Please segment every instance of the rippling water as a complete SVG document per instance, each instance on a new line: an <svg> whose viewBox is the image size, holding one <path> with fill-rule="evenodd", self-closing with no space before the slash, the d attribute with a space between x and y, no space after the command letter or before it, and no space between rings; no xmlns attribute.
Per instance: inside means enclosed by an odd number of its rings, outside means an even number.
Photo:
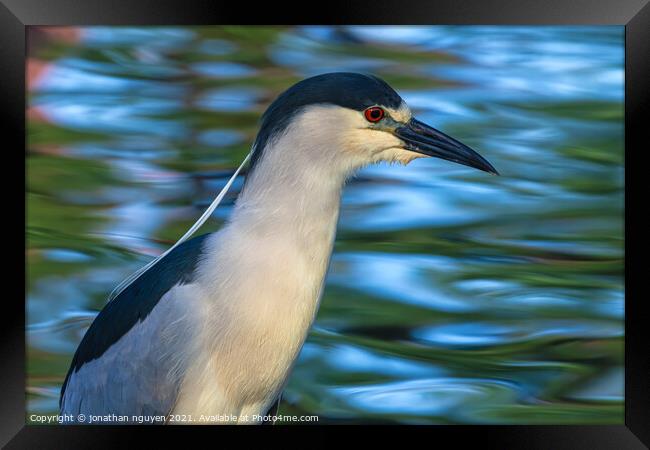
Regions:
<svg viewBox="0 0 650 450"><path fill-rule="evenodd" d="M317 414L326 421L418 423L623 423L623 187L623 27L417 27L358 27L40 28L30 32L27 176L28 250L28 414L56 412L59 389L77 343L115 283L175 241L196 219L248 151L260 113L277 94L299 79L318 73L343 70L373 72L390 81L420 118L479 150L503 175L496 177L439 160L419 159L407 167L380 165L363 170L344 192L336 248L320 312L284 395L280 411L284 414ZM239 179L225 206L219 208L204 230L213 232L228 215L241 184Z"/></svg>

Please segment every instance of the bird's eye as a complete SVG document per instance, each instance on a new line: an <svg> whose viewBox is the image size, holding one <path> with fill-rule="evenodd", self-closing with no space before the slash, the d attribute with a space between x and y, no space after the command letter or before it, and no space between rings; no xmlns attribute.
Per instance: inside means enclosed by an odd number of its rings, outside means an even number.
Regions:
<svg viewBox="0 0 650 450"><path fill-rule="evenodd" d="M374 123L378 122L384 117L385 113L384 109L380 107L369 107L371 108L367 108L364 112L365 118L370 122Z"/></svg>

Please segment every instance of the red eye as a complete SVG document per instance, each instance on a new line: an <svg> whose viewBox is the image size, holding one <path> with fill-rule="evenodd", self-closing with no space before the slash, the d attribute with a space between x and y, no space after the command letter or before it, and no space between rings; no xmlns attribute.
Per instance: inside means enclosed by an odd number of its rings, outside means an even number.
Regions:
<svg viewBox="0 0 650 450"><path fill-rule="evenodd" d="M367 108L364 112L365 118L370 122L375 123L379 121L383 118L385 114L384 110L380 107L369 107L371 108Z"/></svg>

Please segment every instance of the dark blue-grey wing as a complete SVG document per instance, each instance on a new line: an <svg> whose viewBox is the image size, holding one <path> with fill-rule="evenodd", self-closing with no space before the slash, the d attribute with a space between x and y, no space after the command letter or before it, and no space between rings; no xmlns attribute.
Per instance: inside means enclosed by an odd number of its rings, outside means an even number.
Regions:
<svg viewBox="0 0 650 450"><path fill-rule="evenodd" d="M174 383L167 376L165 353L160 336L169 321L175 320L172 302L173 292L178 286L192 283L197 265L201 258L205 241L209 233L187 241L177 247L141 276L102 309L87 331L76 351L61 390L60 405L62 412L81 414L91 403L95 409L106 410L109 405L134 414L167 413L176 396L173 388L155 389L157 383ZM121 411L107 411L119 415Z"/></svg>

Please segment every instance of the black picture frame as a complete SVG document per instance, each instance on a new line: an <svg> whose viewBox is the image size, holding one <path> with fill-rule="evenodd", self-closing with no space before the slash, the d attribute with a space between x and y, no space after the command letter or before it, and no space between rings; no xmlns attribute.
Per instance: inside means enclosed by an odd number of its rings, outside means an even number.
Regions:
<svg viewBox="0 0 650 450"><path fill-rule="evenodd" d="M204 0L2 0L0 6L0 111L3 134L5 196L16 202L5 207L14 218L24 209L24 198L18 194L16 185L24 172L17 169L24 160L17 149L25 146L25 70L26 28L32 25L212 25L229 23L246 24L418 24L625 25L625 267L625 426L451 426L407 427L414 444L452 442L456 446L468 442L497 448L608 449L644 448L650 444L650 358L647 321L640 273L645 267L640 240L648 223L642 223L643 207L636 199L635 189L641 187L642 156L647 150L645 115L650 107L650 5L647 0L495 0L440 0L436 1L384 0L333 1L305 4L304 8L295 3L282 6L275 2L230 2L226 4ZM4 296L0 345L3 365L0 376L3 393L1 404L0 443L9 448L81 448L112 447L130 442L134 434L166 439L171 430L158 433L156 427L73 427L25 425L25 311L19 292L19 273L14 277L4 277ZM310 431L318 435L318 444L339 442L328 427L254 427L237 429L238 437L276 434L290 440L288 433ZM188 439L210 438L203 433L225 433L225 428L205 427L171 427ZM15 242L17 255L6 266L20 272L21 255L25 254L19 239L4 239ZM369 437L379 440L387 433L404 427L374 427ZM14 219L15 237L24 233L20 219ZM6 157L14 157L17 161L7 162Z"/></svg>

